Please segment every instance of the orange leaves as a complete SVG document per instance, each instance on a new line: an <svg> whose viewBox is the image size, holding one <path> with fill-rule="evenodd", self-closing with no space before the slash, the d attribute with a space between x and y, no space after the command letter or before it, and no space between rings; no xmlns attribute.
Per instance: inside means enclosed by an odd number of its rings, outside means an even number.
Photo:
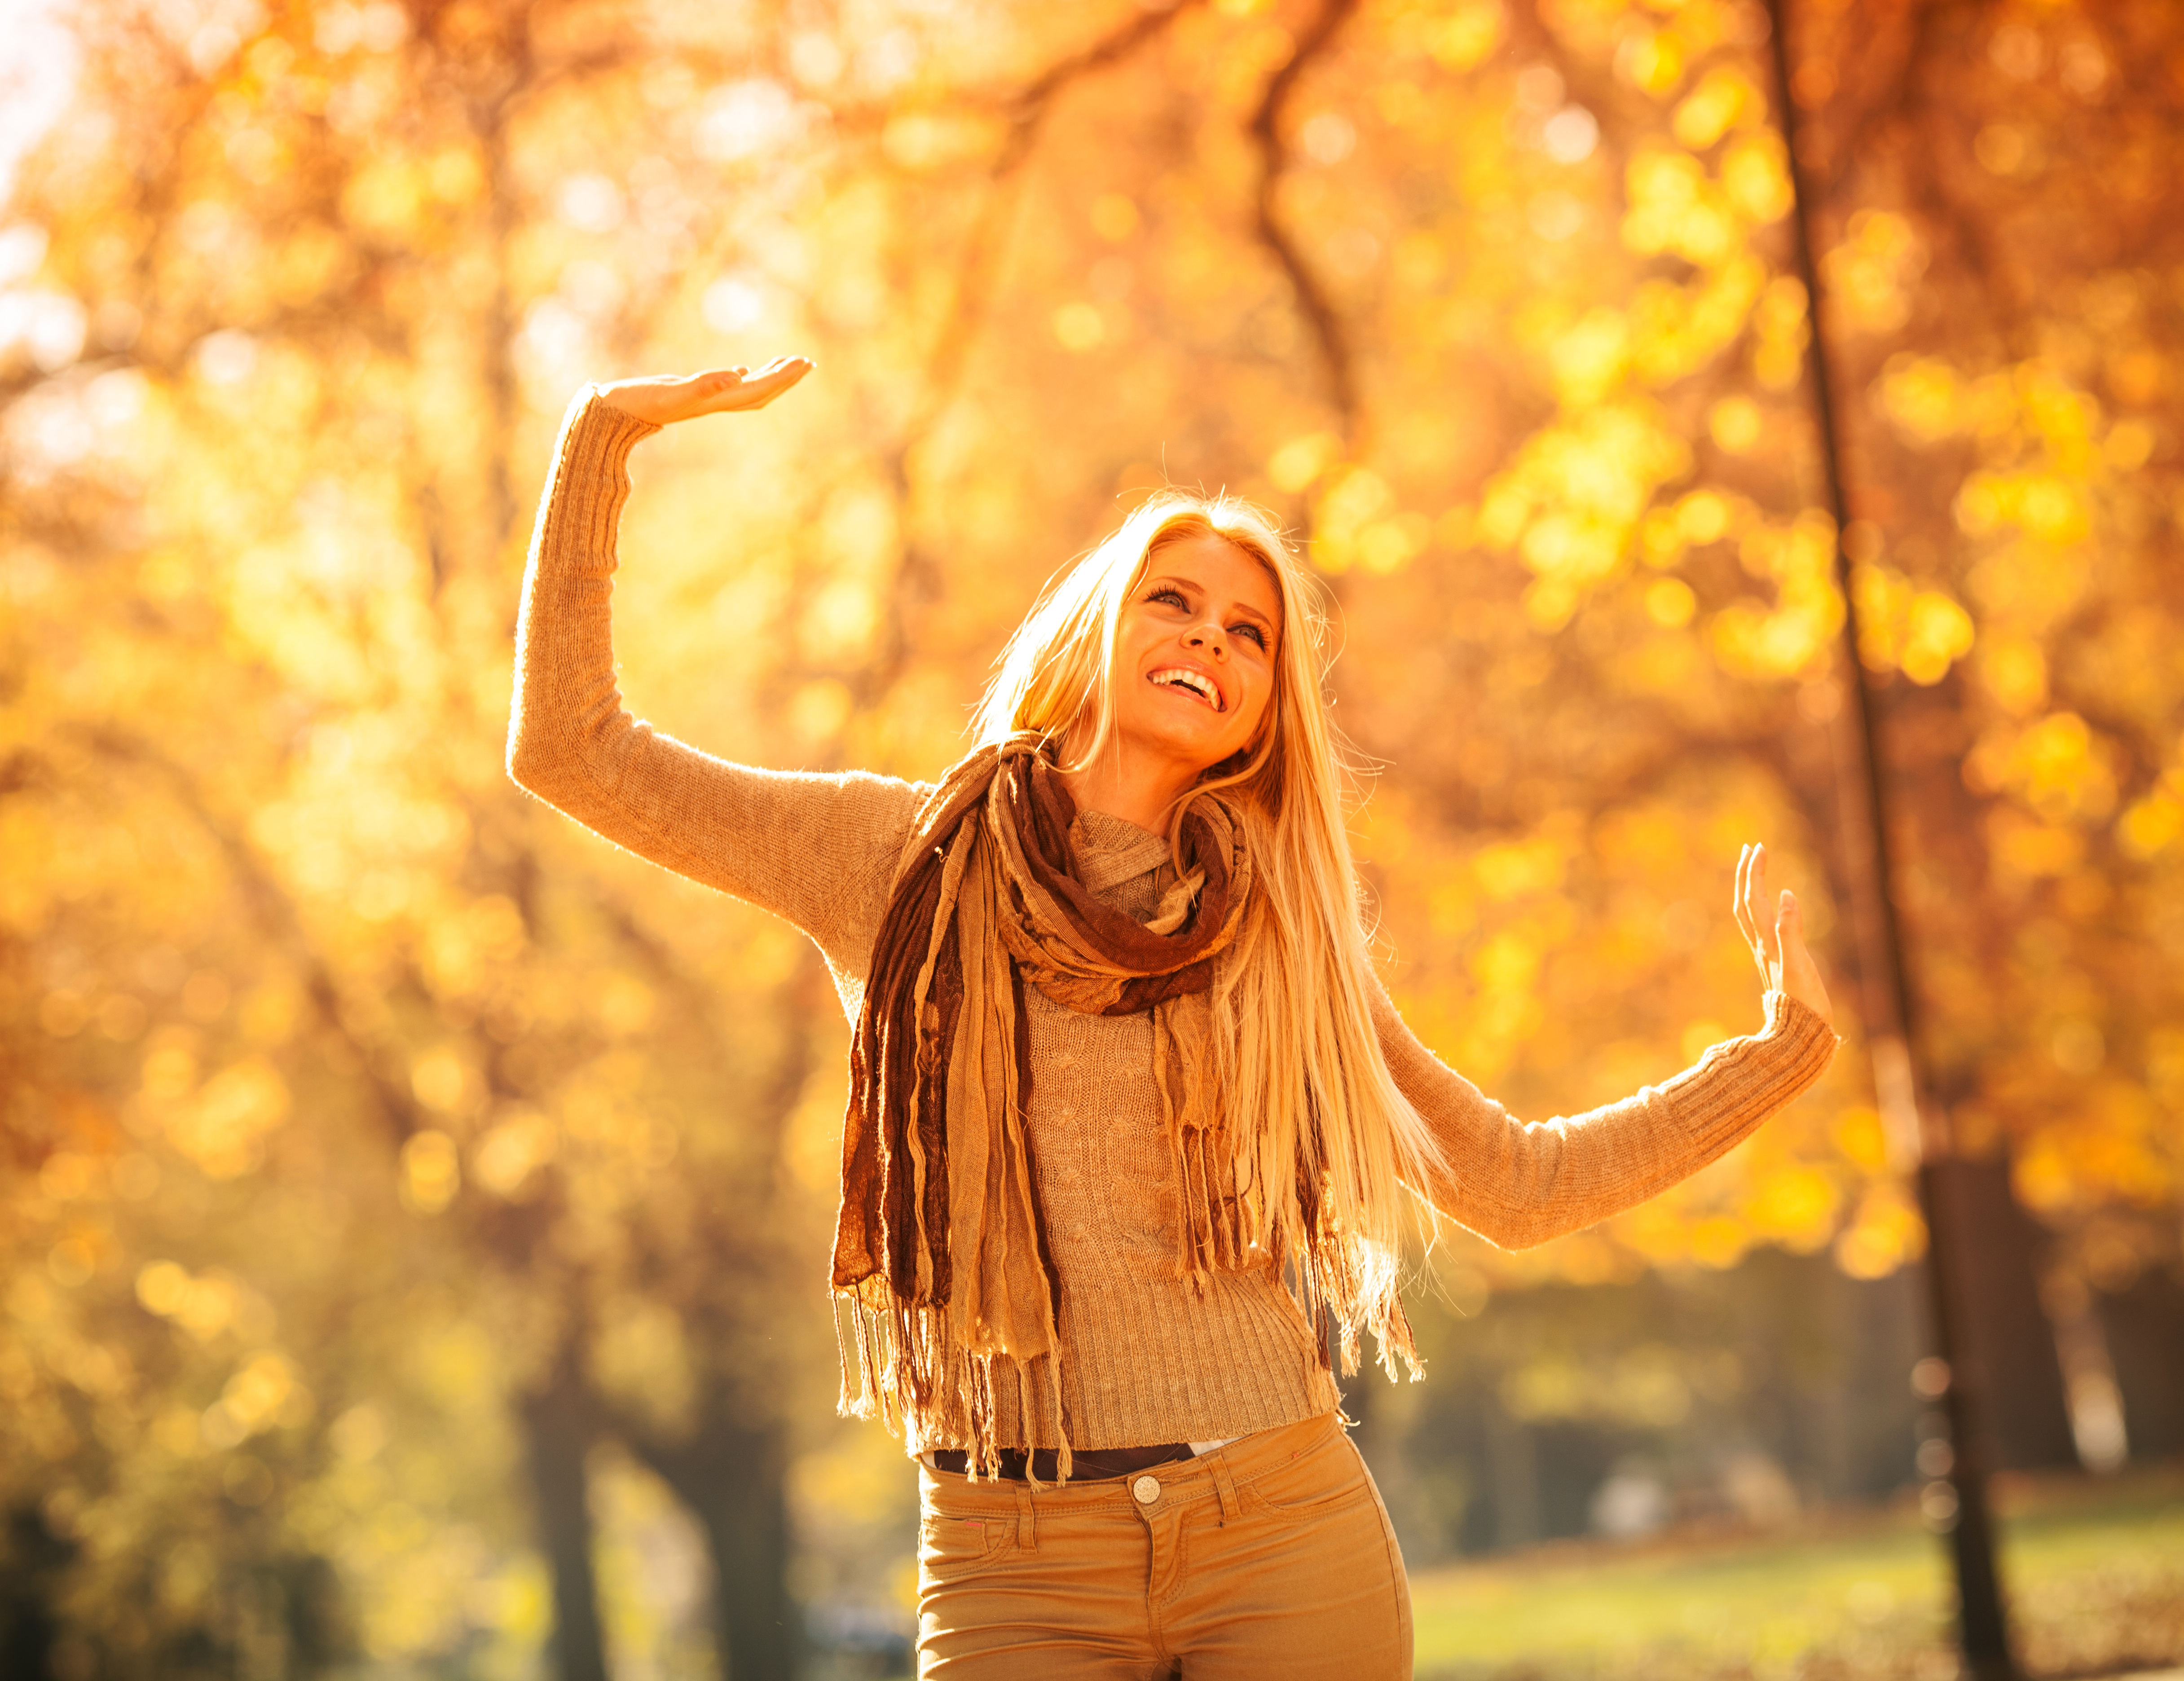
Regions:
<svg viewBox="0 0 2184 1681"><path fill-rule="evenodd" d="M1365 467L1335 468L1323 481L1315 503L1316 526L1312 557L1328 572L1340 573L1356 567L1376 575L1395 571L1424 551L1430 537L1431 522L1420 512L1399 509L1392 487L1378 474Z"/></svg>
<svg viewBox="0 0 2184 1681"><path fill-rule="evenodd" d="M1842 315L1843 325L1853 332L1887 333L1895 331L1910 320L1912 289L1929 260L1922 236L1908 219L1893 212L1869 209L1855 212L1849 220L1847 239L1821 259L1823 287Z"/></svg>
<svg viewBox="0 0 2184 1681"><path fill-rule="evenodd" d="M1535 434L1487 487L1479 509L1478 534L1494 548L1515 548L1537 580L1526 593L1525 610L1535 625L1551 631L1567 622L1589 591L1623 567L1635 527L1658 485L1680 475L1688 465L1687 446L1637 405L1589 408Z"/></svg>
<svg viewBox="0 0 2184 1681"><path fill-rule="evenodd" d="M1900 573L1877 564L1861 564L1852 570L1852 587L1858 598L1860 659L1873 671L1900 671L1914 683L1929 687L1942 680L1953 664L1971 652L1976 637L1972 619L1962 606L1942 591L1919 588Z"/></svg>
<svg viewBox="0 0 2184 1681"><path fill-rule="evenodd" d="M2164 773L2158 785L2146 795L2131 804L2119 821L2116 836L2128 855L2141 860L2152 859L2184 838L2184 771L2171 769Z"/></svg>
<svg viewBox="0 0 2184 1681"><path fill-rule="evenodd" d="M436 1215L445 1211L460 1190L461 1177L459 1153L454 1138L439 1129L424 1129L410 1136L401 1149L399 1187L404 1205L421 1215Z"/></svg>
<svg viewBox="0 0 2184 1681"><path fill-rule="evenodd" d="M2067 711L2051 714L2019 729L1998 725L1984 735L1964 764L1964 780L1975 791L2009 793L2048 823L2098 823L2114 811L2118 793L2112 762L2113 749L2079 715Z"/></svg>
<svg viewBox="0 0 2184 1681"><path fill-rule="evenodd" d="M1786 528L1763 522L1747 524L1739 542L1739 557L1746 572L1775 582L1778 600L1771 609L1752 601L1733 602L1717 614L1709 626L1709 640L1723 670L1749 679L1776 680L1804 675L1824 666L1843 622L1844 608L1834 579L1834 536L1831 520L1817 510L1806 510Z"/></svg>

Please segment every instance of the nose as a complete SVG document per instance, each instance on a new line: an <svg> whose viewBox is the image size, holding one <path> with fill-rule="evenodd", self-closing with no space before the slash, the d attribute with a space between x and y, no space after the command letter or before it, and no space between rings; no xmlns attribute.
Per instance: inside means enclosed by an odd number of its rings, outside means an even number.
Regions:
<svg viewBox="0 0 2184 1681"><path fill-rule="evenodd" d="M1186 645L1203 649L1217 659L1226 659L1226 636L1217 623L1211 621L1192 628L1184 637Z"/></svg>

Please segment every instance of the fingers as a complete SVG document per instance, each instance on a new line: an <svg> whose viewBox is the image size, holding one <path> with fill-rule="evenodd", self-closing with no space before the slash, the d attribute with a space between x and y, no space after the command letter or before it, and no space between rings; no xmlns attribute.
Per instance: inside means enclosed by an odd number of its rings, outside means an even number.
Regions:
<svg viewBox="0 0 2184 1681"><path fill-rule="evenodd" d="M1832 1004L1817 966L1806 945L1801 905L1794 894L1786 890L1781 893L1776 927L1781 955L1780 989L1812 1010L1832 1027L1833 1021Z"/></svg>
<svg viewBox="0 0 2184 1681"><path fill-rule="evenodd" d="M1755 910L1756 875L1764 868L1761 848L1747 843L1740 849L1732 909L1738 927L1748 948L1757 950L1761 943L1760 923Z"/></svg>
<svg viewBox="0 0 2184 1681"><path fill-rule="evenodd" d="M735 370L736 377L712 396L708 406L713 411L746 410L764 407L811 373L816 365L805 357L782 357L754 372Z"/></svg>
<svg viewBox="0 0 2184 1681"><path fill-rule="evenodd" d="M1770 943L1768 934L1769 920L1760 909L1765 894L1766 855L1763 843L1748 843L1741 849L1734 905L1736 923L1766 986L1774 987L1780 971L1780 940Z"/></svg>

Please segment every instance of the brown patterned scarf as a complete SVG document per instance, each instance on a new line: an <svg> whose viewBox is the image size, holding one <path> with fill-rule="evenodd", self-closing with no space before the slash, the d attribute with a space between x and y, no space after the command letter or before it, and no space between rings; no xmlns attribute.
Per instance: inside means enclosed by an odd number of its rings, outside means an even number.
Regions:
<svg viewBox="0 0 2184 1681"><path fill-rule="evenodd" d="M1024 985L1071 1009L1099 1016L1151 1011L1158 1077L1185 1196L1179 1274L1240 1265L1245 1244L1210 1031L1215 960L1234 941L1251 899L1251 871L1240 822L1216 797L1193 801L1177 838L1182 875L1145 924L1097 900L1078 880L1069 834L1075 807L1041 738L1028 732L972 753L951 769L918 814L878 936L853 1043L833 1288L850 1300L857 1370L844 1348L844 1411L908 1421L916 1439L968 1442L972 1467L997 1471L993 1362L1006 1356L1017 1372L1021 1417L1029 1419L1034 1387L1044 1392L1064 1478L1071 1462L1060 1400L1058 1291L1025 1123L1031 1095Z"/></svg>

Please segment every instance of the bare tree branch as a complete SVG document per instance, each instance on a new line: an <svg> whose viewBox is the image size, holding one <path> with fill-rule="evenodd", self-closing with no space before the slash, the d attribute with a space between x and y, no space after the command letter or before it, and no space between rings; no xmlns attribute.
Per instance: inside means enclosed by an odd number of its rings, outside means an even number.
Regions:
<svg viewBox="0 0 2184 1681"><path fill-rule="evenodd" d="M1298 38L1292 56L1273 75L1247 130L1260 150L1262 165L1256 200L1255 230L1290 281L1297 305L1318 346L1344 438L1352 439L1358 426L1359 408L1352 354L1344 325L1319 279L1314 275L1277 212L1278 186L1289 159L1281 127L1300 76L1357 8L1357 0L1326 0L1318 14Z"/></svg>

